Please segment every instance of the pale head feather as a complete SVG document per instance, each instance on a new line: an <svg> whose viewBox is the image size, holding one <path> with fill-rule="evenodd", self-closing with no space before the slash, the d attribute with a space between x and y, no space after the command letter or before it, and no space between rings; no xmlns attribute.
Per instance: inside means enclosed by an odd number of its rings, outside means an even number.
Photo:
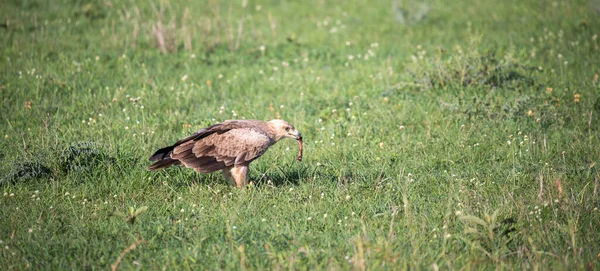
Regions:
<svg viewBox="0 0 600 271"><path fill-rule="evenodd" d="M268 122L273 129L273 131L275 134L275 138L277 141L283 138L287 138L300 139L301 137L301 133L297 130L294 127L294 126L287 122L283 120L277 119L275 119Z"/></svg>

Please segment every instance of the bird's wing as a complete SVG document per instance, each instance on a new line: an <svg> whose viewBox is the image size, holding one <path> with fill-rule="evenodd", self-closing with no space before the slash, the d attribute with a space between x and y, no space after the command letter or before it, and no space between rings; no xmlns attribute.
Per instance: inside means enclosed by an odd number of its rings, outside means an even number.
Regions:
<svg viewBox="0 0 600 271"><path fill-rule="evenodd" d="M252 121L231 120L209 126L210 127L203 128L191 135L178 141L174 144L170 146L160 149L153 154L149 159L151 161L160 161L164 159L169 158L172 152L176 147L187 144L191 141L197 141L209 136L215 133L221 134L226 132L232 129L247 127L252 127L253 123Z"/></svg>
<svg viewBox="0 0 600 271"><path fill-rule="evenodd" d="M247 164L264 154L272 142L266 132L256 127L244 126L232 127L223 132L216 131L207 136L196 138L192 138L175 147L170 155L172 159L178 160L183 164L188 167L194 168L201 172L211 172L231 166Z"/></svg>
<svg viewBox="0 0 600 271"><path fill-rule="evenodd" d="M191 135L178 141L174 144L170 146L162 148L156 151L148 160L157 162L166 159L170 158L170 155L175 148L192 140L196 139L200 139L218 131L226 131L226 129L222 129L222 123L218 124L203 128Z"/></svg>

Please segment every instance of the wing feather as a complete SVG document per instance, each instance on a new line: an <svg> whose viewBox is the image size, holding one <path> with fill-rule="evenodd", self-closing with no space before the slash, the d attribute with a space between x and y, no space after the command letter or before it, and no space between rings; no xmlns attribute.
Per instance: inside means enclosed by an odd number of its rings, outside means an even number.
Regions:
<svg viewBox="0 0 600 271"><path fill-rule="evenodd" d="M262 131L258 129L246 128L241 128L237 129L233 129L221 134L216 133L196 142L193 148L193 152L196 157L214 157L217 162L222 162L225 167L229 166L245 164L250 162L261 156L268 148L272 143L271 139Z"/></svg>
<svg viewBox="0 0 600 271"><path fill-rule="evenodd" d="M227 121L222 123L213 125L202 129L190 136L180 140L170 147L164 148L156 152L150 159L154 161L159 161L165 159L170 159L178 161L187 167L194 168L198 171L204 173L211 172L235 165L246 165L259 157L266 152L269 147L275 142L263 128L264 122L254 121Z"/></svg>
<svg viewBox="0 0 600 271"><path fill-rule="evenodd" d="M162 148L155 152L148 160L157 162L168 158L171 154L175 148L188 142L195 142L205 138L215 133L219 134L224 133L232 129L246 127L251 127L256 125L257 121L251 121L231 120L216 124L203 128L191 135L178 141L174 144L170 146Z"/></svg>

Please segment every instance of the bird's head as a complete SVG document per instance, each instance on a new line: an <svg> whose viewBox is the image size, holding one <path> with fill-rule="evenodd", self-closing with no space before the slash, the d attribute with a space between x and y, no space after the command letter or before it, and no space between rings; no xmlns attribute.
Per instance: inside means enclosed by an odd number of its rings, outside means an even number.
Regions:
<svg viewBox="0 0 600 271"><path fill-rule="evenodd" d="M287 122L279 119L275 119L275 120L268 121L273 128L275 132L277 141L278 140L284 138L290 138L298 140L302 140L302 136L300 132Z"/></svg>

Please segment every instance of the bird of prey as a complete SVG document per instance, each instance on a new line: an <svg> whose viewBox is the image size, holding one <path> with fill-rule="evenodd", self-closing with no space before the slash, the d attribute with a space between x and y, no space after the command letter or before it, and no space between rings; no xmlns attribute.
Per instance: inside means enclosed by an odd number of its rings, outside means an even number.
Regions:
<svg viewBox="0 0 600 271"><path fill-rule="evenodd" d="M276 119L271 121L251 120L229 120L201 129L190 136L177 141L174 145L159 149L148 160L156 162L149 166L147 170L154 170L168 167L174 165L181 165L193 169L197 172L206 173L222 170L224 177L238 187L242 187L248 184L249 164L266 152L268 148L283 138L290 138L298 140L299 148L298 161L302 160L302 138L301 133L286 121Z"/></svg>

